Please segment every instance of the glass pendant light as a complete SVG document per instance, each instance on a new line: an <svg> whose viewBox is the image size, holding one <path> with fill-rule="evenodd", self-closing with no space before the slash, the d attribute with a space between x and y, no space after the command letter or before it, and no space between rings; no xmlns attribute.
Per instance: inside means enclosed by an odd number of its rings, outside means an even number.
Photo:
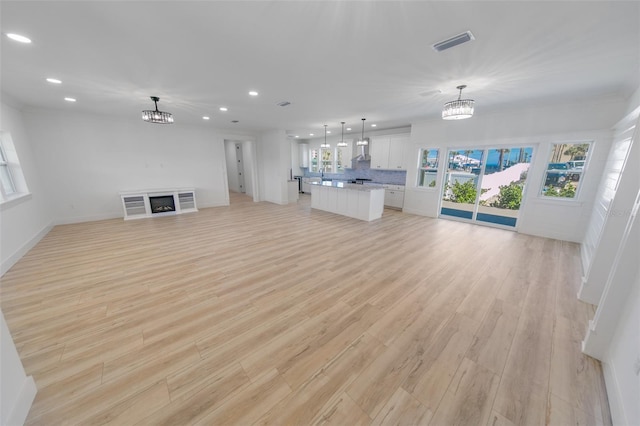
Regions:
<svg viewBox="0 0 640 426"><path fill-rule="evenodd" d="M344 128L345 122L343 121L341 122L342 128L342 134L341 141L338 143L337 144L338 147L347 147L348 145L348 143L344 141Z"/></svg>
<svg viewBox="0 0 640 426"><path fill-rule="evenodd" d="M327 134L327 126L325 123L324 128L324 143L321 143L320 147L323 148L330 148L330 144L328 144L326 140Z"/></svg>
<svg viewBox="0 0 640 426"><path fill-rule="evenodd" d="M359 146L364 146L368 145L369 141L364 138L364 130L365 122L366 118L362 118L362 134L361 139L356 142L356 145Z"/></svg>
<svg viewBox="0 0 640 426"><path fill-rule="evenodd" d="M152 96L151 97L155 104L155 110L142 110L142 120L152 123L165 124L173 124L174 120L171 113L160 111L158 110L157 103L160 99L158 98L160 97Z"/></svg>
<svg viewBox="0 0 640 426"><path fill-rule="evenodd" d="M443 106L442 115L442 119L447 120L457 120L471 118L474 113L474 105L475 101L470 99L461 99L461 94L463 89L467 87L466 85L461 85L456 87L460 90L458 99L454 101L448 102Z"/></svg>

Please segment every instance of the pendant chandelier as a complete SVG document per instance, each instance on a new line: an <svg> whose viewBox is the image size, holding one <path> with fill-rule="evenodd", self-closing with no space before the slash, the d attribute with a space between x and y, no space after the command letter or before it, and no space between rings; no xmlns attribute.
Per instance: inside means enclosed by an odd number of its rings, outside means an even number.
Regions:
<svg viewBox="0 0 640 426"><path fill-rule="evenodd" d="M344 128L345 122L343 121L341 122L342 126L342 134L341 141L337 143L337 146L340 147L347 147L348 145L348 143L344 141Z"/></svg>
<svg viewBox="0 0 640 426"><path fill-rule="evenodd" d="M470 99L461 99L462 90L468 86L465 85L461 85L456 87L459 89L459 96L457 100L445 103L442 112L442 119L447 120L457 120L471 118L474 112L474 105L475 101Z"/></svg>
<svg viewBox="0 0 640 426"><path fill-rule="evenodd" d="M160 111L158 110L157 103L160 100L159 97L151 96L152 101L154 101L155 105L155 110L142 110L142 120L152 123L165 124L173 124L174 120L171 113Z"/></svg>
<svg viewBox="0 0 640 426"><path fill-rule="evenodd" d="M327 142L326 140L327 134L327 126L325 123L324 128L324 143L321 143L320 147L323 148L330 148L330 146Z"/></svg>
<svg viewBox="0 0 640 426"><path fill-rule="evenodd" d="M362 118L362 134L361 139L356 142L356 145L359 146L364 146L368 145L369 141L364 138L364 130L365 122L366 118Z"/></svg>

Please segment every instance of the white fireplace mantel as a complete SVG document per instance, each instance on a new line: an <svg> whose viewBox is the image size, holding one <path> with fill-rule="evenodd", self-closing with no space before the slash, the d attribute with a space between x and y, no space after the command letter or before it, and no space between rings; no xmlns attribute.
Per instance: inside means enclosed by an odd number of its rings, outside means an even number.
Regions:
<svg viewBox="0 0 640 426"><path fill-rule="evenodd" d="M198 211L196 204L195 190L192 188L168 188L164 189L158 189L144 190L121 192L120 195L122 200L125 220L173 215ZM152 212L150 198L157 197L173 197L175 211Z"/></svg>

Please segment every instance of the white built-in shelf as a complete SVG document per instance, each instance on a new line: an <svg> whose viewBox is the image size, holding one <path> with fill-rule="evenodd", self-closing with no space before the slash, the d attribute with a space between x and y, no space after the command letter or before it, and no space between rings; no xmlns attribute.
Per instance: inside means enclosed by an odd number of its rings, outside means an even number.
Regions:
<svg viewBox="0 0 640 426"><path fill-rule="evenodd" d="M173 215L198 211L196 203L195 190L192 188L177 188L172 189L161 189L121 192L120 195L122 200L125 220L162 216Z"/></svg>

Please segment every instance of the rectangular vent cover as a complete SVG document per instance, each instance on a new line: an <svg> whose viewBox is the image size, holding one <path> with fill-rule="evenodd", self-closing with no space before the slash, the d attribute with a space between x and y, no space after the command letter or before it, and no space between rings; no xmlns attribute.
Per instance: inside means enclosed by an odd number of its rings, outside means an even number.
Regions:
<svg viewBox="0 0 640 426"><path fill-rule="evenodd" d="M433 45L433 49L439 52L446 50L461 44L476 39L470 31L465 32L448 39L437 43Z"/></svg>
<svg viewBox="0 0 640 426"><path fill-rule="evenodd" d="M179 193L178 196L180 208L182 210L186 210L193 209L195 208L194 195L192 192L188 192L184 193Z"/></svg>
<svg viewBox="0 0 640 426"><path fill-rule="evenodd" d="M146 214L146 210L144 201L144 197L140 196L134 196L130 197L124 197L125 209L127 216L144 215Z"/></svg>

